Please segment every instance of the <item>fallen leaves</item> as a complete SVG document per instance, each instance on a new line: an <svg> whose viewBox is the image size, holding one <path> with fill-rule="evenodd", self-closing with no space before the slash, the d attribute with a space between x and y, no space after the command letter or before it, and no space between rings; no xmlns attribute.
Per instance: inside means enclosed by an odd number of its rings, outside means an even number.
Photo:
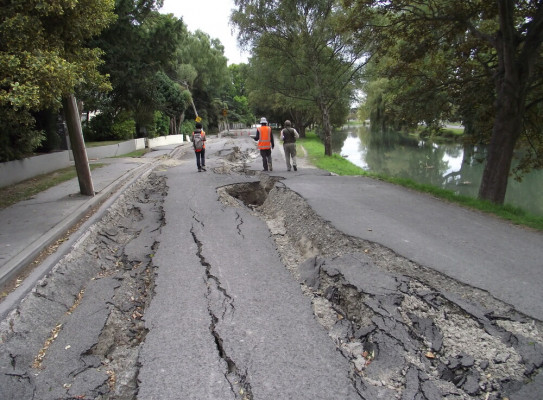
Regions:
<svg viewBox="0 0 543 400"><path fill-rule="evenodd" d="M48 349L58 336L62 328L62 324L58 323L55 327L51 332L50 337L45 341L44 346L40 350L34 360L32 367L37 369L41 368L44 359L46 355Z"/></svg>
<svg viewBox="0 0 543 400"><path fill-rule="evenodd" d="M69 315L78 307L81 302L82 299L84 294L84 289L82 289L78 294L75 299L74 303L67 312L66 314Z"/></svg>
<svg viewBox="0 0 543 400"><path fill-rule="evenodd" d="M47 338L42 349L40 349L37 356L36 356L32 365L33 368L39 369L42 367L42 363L45 357L48 350L52 344L56 339L62 329L63 323L58 323L53 329L49 338ZM79 305L83 297L84 289L82 289L78 294L75 299L74 303L66 313L66 315L70 315ZM65 347L65 350L68 350L71 346L69 345Z"/></svg>
<svg viewBox="0 0 543 400"><path fill-rule="evenodd" d="M429 351L425 353L425 357L429 359L435 359L436 357L436 355L432 352Z"/></svg>
<svg viewBox="0 0 543 400"><path fill-rule="evenodd" d="M132 318L134 319L138 319L138 320L142 318L143 316L144 315L137 310L132 313Z"/></svg>

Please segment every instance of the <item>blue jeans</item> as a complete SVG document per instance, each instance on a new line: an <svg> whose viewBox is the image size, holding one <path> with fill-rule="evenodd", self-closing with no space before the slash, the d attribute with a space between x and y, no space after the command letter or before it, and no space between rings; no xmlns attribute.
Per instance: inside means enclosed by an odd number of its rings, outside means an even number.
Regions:
<svg viewBox="0 0 543 400"><path fill-rule="evenodd" d="M200 150L202 151L195 151L197 167L199 169L201 169L202 166L205 167L205 149Z"/></svg>

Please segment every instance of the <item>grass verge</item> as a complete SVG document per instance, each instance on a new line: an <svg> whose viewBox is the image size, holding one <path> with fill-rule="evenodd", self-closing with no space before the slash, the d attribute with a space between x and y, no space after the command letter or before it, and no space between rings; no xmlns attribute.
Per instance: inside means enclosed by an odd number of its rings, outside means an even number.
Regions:
<svg viewBox="0 0 543 400"><path fill-rule="evenodd" d="M40 175L35 177L15 184L0 188L0 209L3 209L21 201L26 200L34 196L38 193L71 179L77 176L76 169L72 166L49 173ZM90 166L91 170L104 166L106 164L91 164Z"/></svg>
<svg viewBox="0 0 543 400"><path fill-rule="evenodd" d="M509 205L499 205L486 201L456 194L452 191L425 184L420 184L409 179L391 177L366 171L346 160L342 157L336 154L329 156L324 156L324 146L316 134L310 132L306 134L306 138L302 138L299 142L305 149L308 155L310 162L318 168L343 176L348 175L355 175L364 176L402 186L410 189L429 194L443 200L494 215L518 225L520 225L543 231L543 217L538 216L528 213L520 208Z"/></svg>
<svg viewBox="0 0 543 400"><path fill-rule="evenodd" d="M87 148L91 148L104 146L118 144L123 142L126 140L113 140L111 141L107 141L89 142L85 142L85 147Z"/></svg>
<svg viewBox="0 0 543 400"><path fill-rule="evenodd" d="M148 148L143 149L137 150L136 150L130 153L125 154L113 157L114 158L128 158L130 157L135 158L139 158L150 151Z"/></svg>

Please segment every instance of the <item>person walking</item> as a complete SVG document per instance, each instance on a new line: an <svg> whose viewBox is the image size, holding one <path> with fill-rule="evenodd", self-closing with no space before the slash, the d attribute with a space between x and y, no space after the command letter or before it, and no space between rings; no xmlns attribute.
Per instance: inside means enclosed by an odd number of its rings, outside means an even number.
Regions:
<svg viewBox="0 0 543 400"><path fill-rule="evenodd" d="M198 172L206 171L205 160L205 145L206 137L201 123L197 122L195 126L195 130L193 131L191 141L192 141L196 157L196 161Z"/></svg>
<svg viewBox="0 0 543 400"><path fill-rule="evenodd" d="M296 153L296 141L299 137L298 132L292 126L291 121L286 120L284 124L284 128L281 132L280 138L283 142L284 153L286 159L287 171L291 171L291 158L292 160L292 168L297 172Z"/></svg>
<svg viewBox="0 0 543 400"><path fill-rule="evenodd" d="M254 140L258 142L258 148L262 157L263 163L263 171L273 171L271 152L274 147L274 140L271 127L269 127L266 118L262 117L260 121L261 127L257 128L257 132Z"/></svg>

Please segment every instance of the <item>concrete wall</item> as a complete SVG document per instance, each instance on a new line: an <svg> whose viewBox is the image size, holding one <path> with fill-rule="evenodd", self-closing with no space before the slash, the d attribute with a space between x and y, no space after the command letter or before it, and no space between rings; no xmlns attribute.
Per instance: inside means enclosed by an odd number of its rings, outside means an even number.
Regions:
<svg viewBox="0 0 543 400"><path fill-rule="evenodd" d="M71 158L71 151L66 151L57 152L8 162L0 163L0 187L7 186L33 177L39 175L51 172L73 165Z"/></svg>
<svg viewBox="0 0 543 400"><path fill-rule="evenodd" d="M145 139L143 138L122 142L117 144L88 148L87 149L87 156L90 160L103 158L114 157L121 155L130 153L145 148Z"/></svg>
<svg viewBox="0 0 543 400"><path fill-rule="evenodd" d="M183 135L168 135L170 136L165 136L149 139L147 139L147 147L152 148L168 145L175 144L179 144L183 143Z"/></svg>
<svg viewBox="0 0 543 400"><path fill-rule="evenodd" d="M63 151L2 163L0 163L0 187L7 186L43 174L51 172L73 165L73 156L71 151ZM152 148L167 145L183 143L183 135L171 135L147 140L143 138L131 140L112 145L87 148L87 155L90 160L112 157L130 153L147 147Z"/></svg>

